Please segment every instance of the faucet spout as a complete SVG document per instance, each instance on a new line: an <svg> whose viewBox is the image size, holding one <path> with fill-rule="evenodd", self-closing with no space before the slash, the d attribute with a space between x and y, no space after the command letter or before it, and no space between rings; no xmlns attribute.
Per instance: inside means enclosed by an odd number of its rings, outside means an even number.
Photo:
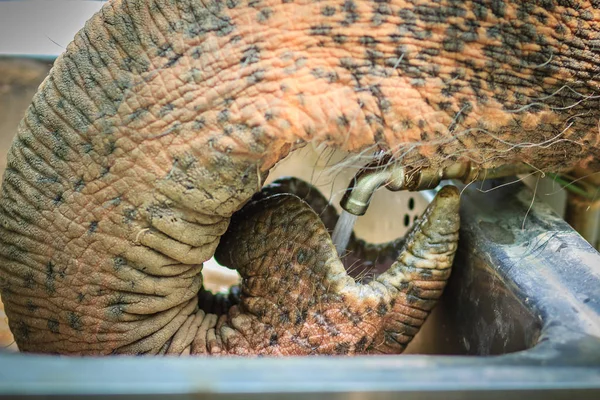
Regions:
<svg viewBox="0 0 600 400"><path fill-rule="evenodd" d="M387 184L395 186L397 181L404 181L404 168L397 163L389 163L389 158L385 158L376 162L369 164L361 169L352 180L340 203L342 208L353 215L360 216L365 214L368 208L374 192L382 186Z"/></svg>
<svg viewBox="0 0 600 400"><path fill-rule="evenodd" d="M476 180L482 180L510 176L529 172L534 169L526 164L509 164L491 168L479 168L468 162L461 162L452 164L444 168L420 168L412 169L403 166L389 157L385 157L367 165L360 170L351 181L340 203L342 208L353 215L360 216L365 214L370 204L374 192L383 186L392 191L406 190L411 191L417 191L435 188L444 179L458 179L465 183L469 183Z"/></svg>

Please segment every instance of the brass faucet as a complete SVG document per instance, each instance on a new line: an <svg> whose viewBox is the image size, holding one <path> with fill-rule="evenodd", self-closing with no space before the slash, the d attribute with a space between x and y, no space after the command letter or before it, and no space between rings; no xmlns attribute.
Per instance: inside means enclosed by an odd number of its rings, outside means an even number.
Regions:
<svg viewBox="0 0 600 400"><path fill-rule="evenodd" d="M441 180L448 179L458 179L465 183L469 183L476 180L480 180L511 176L534 171L532 167L526 164L508 164L493 168L480 168L469 162L455 163L443 168L412 168L405 167L394 161L388 156L363 167L352 180L340 203L342 208L353 215L360 216L365 214L369 206L372 196L376 190L383 186L392 191L408 190L413 191L432 189L438 186Z"/></svg>

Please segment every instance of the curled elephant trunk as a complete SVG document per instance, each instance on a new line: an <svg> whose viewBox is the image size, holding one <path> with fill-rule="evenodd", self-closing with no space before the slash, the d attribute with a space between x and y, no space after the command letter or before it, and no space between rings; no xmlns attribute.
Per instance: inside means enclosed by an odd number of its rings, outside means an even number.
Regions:
<svg viewBox="0 0 600 400"><path fill-rule="evenodd" d="M458 238L459 219L458 214L459 196L456 188L447 186L441 190L401 245L392 265L368 283L356 281L346 271L336 252L328 231L315 211L295 195L277 194L252 201L233 217L228 231L223 237L215 255L218 262L236 269L242 277L242 291L239 305L231 309L217 327L223 339L223 346L230 352L246 354L249 348L260 353L295 355L322 354L400 353L418 330L440 295L449 276ZM214 347L209 347L210 353L215 352Z"/></svg>
<svg viewBox="0 0 600 400"><path fill-rule="evenodd" d="M248 284L239 304L221 317L199 309L198 297L202 287L202 263L211 258L233 215L261 188L270 168L295 148L311 141L363 155L382 151L404 165L438 167L465 159L488 167L523 161L543 170L564 169L579 163L598 170L598 26L600 13L595 2L524 1L408 1L371 2L359 0L227 2L190 0L115 0L106 4L80 31L45 79L20 125L8 159L0 201L0 261L2 297L18 346L25 351L77 354L218 352L308 354L330 325L346 338L342 350L325 340L321 352L400 351L431 305L420 304L441 289L443 279L430 281L413 276L419 268L429 268L432 277L444 276L452 251L458 220L442 219L430 227L426 221L407 239L405 257L370 282L358 285L344 273L322 225L297 197L279 194L249 205L249 217L266 242L262 243L231 226L225 238L238 237L225 258L246 273ZM301 327L294 325L295 336L283 337L283 327L295 323L292 298L254 273L261 268L251 256L280 251L296 260L286 273L286 264L270 265L284 278L298 275L310 296L300 302ZM300 232L303 252L285 247L290 239L268 242L270 231L279 232L272 218L284 218L278 207L289 206L310 230ZM358 315L367 323L372 314L379 322L363 341L350 321ZM456 210L456 192L447 188L431 210ZM428 258L436 244L418 236L429 229L442 240L439 261ZM288 318L264 310L288 310ZM414 295L417 307L404 309ZM322 318L332 318L332 324L320 325ZM393 317L405 312L412 320ZM261 297L247 295L261 288Z"/></svg>

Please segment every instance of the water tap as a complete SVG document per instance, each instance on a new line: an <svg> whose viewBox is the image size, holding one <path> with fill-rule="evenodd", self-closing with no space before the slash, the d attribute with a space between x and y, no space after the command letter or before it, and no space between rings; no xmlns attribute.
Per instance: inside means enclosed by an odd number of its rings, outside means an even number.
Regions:
<svg viewBox="0 0 600 400"><path fill-rule="evenodd" d="M383 186L389 190L394 191L406 190L413 191L432 189L438 186L441 180L448 179L458 179L465 183L469 183L476 180L490 179L517 175L523 173L531 172L533 168L526 164L509 164L493 168L480 168L469 162L459 162L443 168L410 168L402 166L399 162L394 162L390 157L386 157L365 166L355 176L351 181L348 188L340 202L342 208L353 215L360 216L365 214L369 206L372 196L376 190Z"/></svg>

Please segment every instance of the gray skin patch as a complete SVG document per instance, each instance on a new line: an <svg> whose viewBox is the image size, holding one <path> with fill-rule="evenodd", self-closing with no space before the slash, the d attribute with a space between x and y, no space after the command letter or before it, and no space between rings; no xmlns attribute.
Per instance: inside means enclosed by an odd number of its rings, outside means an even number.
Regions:
<svg viewBox="0 0 600 400"><path fill-rule="evenodd" d="M33 272L31 271L27 271L24 278L23 282L23 286L28 289L32 289L35 285L36 284Z"/></svg>
<svg viewBox="0 0 600 400"><path fill-rule="evenodd" d="M58 320L56 319L49 319L47 322L47 326L49 331L54 334L58 334L59 332L59 327L60 325Z"/></svg>
<svg viewBox="0 0 600 400"><path fill-rule="evenodd" d="M77 314L73 312L69 312L68 315L68 323L71 328L76 331L81 331L83 327L83 323L80 316Z"/></svg>
<svg viewBox="0 0 600 400"><path fill-rule="evenodd" d="M55 283L56 273L54 264L52 262L48 262L46 266L46 271L45 288L47 293L50 294L54 294L56 291Z"/></svg>
<svg viewBox="0 0 600 400"><path fill-rule="evenodd" d="M32 313L36 312L37 311L39 307L35 304L34 304L32 300L27 300L26 305L27 310Z"/></svg>
<svg viewBox="0 0 600 400"><path fill-rule="evenodd" d="M28 340L31 330L29 326L29 325L22 321L18 321L14 330L15 335L15 339Z"/></svg>

